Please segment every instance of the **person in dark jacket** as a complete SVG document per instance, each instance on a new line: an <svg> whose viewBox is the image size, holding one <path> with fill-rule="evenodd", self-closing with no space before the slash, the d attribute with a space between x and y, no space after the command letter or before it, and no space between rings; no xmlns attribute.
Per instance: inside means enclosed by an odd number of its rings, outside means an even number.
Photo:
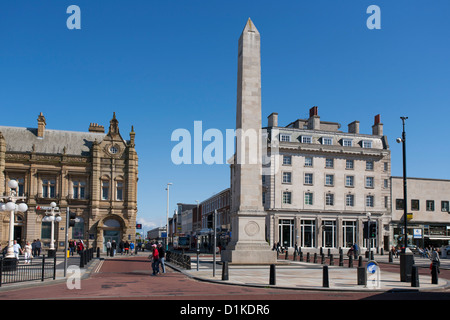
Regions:
<svg viewBox="0 0 450 320"><path fill-rule="evenodd" d="M165 270L165 250L161 244L158 244L157 248L159 253L159 262L157 262L161 265L162 273L166 273Z"/></svg>

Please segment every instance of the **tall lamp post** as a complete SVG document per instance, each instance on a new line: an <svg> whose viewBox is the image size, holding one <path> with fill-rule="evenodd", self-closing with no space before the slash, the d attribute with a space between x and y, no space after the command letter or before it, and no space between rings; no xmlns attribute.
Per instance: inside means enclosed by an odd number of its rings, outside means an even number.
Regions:
<svg viewBox="0 0 450 320"><path fill-rule="evenodd" d="M44 217L43 221L46 222L51 222L51 238L48 255L50 257L54 257L55 255L55 247L54 243L55 241L54 228L55 230L54 225L55 221L59 223L62 219L59 211L54 211L60 208L57 208L57 204L55 202L51 202L50 205L50 211L46 211L46 217Z"/></svg>
<svg viewBox="0 0 450 320"><path fill-rule="evenodd" d="M26 196L17 196L17 192L18 184L16 180L10 180L8 183L8 187L10 188L9 195L0 197L6 203L0 204L0 211L10 211L9 234L9 239L7 251L5 259L15 259L14 248L13 249L14 241L14 229L15 211L24 212L28 210L28 207L26 203L21 203L17 205L16 202L18 200L26 200Z"/></svg>
<svg viewBox="0 0 450 320"><path fill-rule="evenodd" d="M404 215L404 249L403 251L404 253L407 247L407 190L406 169L406 141L405 124L405 120L409 118L407 117L400 117L402 121L403 130L402 131L402 138L397 138L397 142L402 144L403 166L403 183Z"/></svg>
<svg viewBox="0 0 450 320"><path fill-rule="evenodd" d="M402 131L402 138L396 138L397 143L402 143L403 169L403 183L404 215L404 248L400 256L400 266L401 282L407 282L411 281L412 267L414 263L414 258L411 252L407 250L408 241L407 222L407 187L406 164L406 144L405 121L408 117L401 116L403 130Z"/></svg>
<svg viewBox="0 0 450 320"><path fill-rule="evenodd" d="M372 260L371 259L371 240L372 240L370 232L371 224L371 213L367 211L366 216L368 220L367 227L367 232L368 250L369 254L368 261Z"/></svg>
<svg viewBox="0 0 450 320"><path fill-rule="evenodd" d="M166 220L166 251L168 251L168 246L169 228L169 186L173 184L174 183L167 183L167 189L166 187L167 193L167 203Z"/></svg>

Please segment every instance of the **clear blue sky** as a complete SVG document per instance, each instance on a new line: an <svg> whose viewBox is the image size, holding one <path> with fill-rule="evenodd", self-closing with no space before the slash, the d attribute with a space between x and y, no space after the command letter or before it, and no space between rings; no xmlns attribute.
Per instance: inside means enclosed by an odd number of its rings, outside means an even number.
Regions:
<svg viewBox="0 0 450 320"><path fill-rule="evenodd" d="M91 121L108 126L112 113L116 112L122 136L128 140L130 128L134 125L139 158L138 217L148 228L163 224L166 216L166 182L172 182L170 208L171 215L177 202L192 203L203 200L229 186L229 169L227 165L173 165L171 159L171 149L177 144L170 139L174 129L185 128L192 132L194 121L203 121L203 129L216 128L223 131L235 128L237 64L237 42L249 16L262 34L262 101L263 125L271 112L278 112L280 125L285 125L298 118L307 118L309 107L317 106L322 120L339 122L345 132L348 123L359 119L362 133L371 133L374 115L380 114L392 153L392 175L402 176L401 145L394 142L402 130L400 116L408 116L407 128L408 176L450 179L449 163L450 67L450 1L375 0L319 1L177 0L171 1L135 0L122 1L90 0L71 0L25 1L0 1L0 105L2 125L36 127L38 113L43 111L50 129L86 131ZM366 27L367 7L374 4L381 8L381 30L370 30ZM81 30L68 30L66 8L74 3L81 8Z"/></svg>

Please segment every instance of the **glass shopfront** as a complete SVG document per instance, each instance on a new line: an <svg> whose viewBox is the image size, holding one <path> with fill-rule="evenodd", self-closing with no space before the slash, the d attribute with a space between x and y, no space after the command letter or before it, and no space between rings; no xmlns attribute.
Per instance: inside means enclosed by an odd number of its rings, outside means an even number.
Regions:
<svg viewBox="0 0 450 320"><path fill-rule="evenodd" d="M293 247L294 245L294 219L281 219L279 222L279 242L282 247Z"/></svg>
<svg viewBox="0 0 450 320"><path fill-rule="evenodd" d="M315 247L315 220L308 220L304 219L306 220L301 220L300 233L300 246L303 247Z"/></svg>
<svg viewBox="0 0 450 320"><path fill-rule="evenodd" d="M450 244L450 225L440 224L431 224L427 225L419 224L408 224L408 245L412 246L416 246L421 248L428 247L439 247L446 246ZM404 227L401 225L395 225L394 230L393 245L402 247L404 245L403 234Z"/></svg>

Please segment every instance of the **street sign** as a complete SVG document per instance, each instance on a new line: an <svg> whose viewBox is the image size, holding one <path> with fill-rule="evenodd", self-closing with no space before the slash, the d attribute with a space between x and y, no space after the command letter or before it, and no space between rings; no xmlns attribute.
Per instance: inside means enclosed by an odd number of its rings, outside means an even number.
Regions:
<svg viewBox="0 0 450 320"><path fill-rule="evenodd" d="M366 287L371 289L380 288L380 279L381 281L380 274L380 269L377 262L372 260L368 262L366 266L367 278L367 282Z"/></svg>
<svg viewBox="0 0 450 320"><path fill-rule="evenodd" d="M422 229L418 229L416 228L414 229L413 230L413 238L416 239L422 239Z"/></svg>
<svg viewBox="0 0 450 320"><path fill-rule="evenodd" d="M52 207L50 206L38 206L37 205L36 210L52 210ZM59 210L59 207L55 207L54 210Z"/></svg>

